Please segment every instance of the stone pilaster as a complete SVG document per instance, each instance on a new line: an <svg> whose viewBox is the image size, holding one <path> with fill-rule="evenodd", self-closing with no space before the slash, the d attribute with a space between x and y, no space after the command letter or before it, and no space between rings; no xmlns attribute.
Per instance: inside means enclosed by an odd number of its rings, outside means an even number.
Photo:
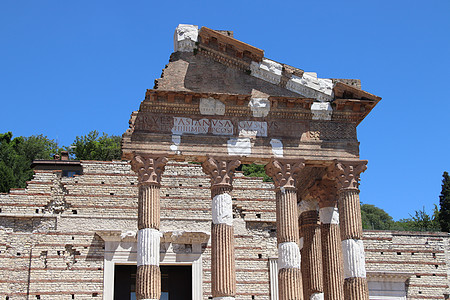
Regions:
<svg viewBox="0 0 450 300"><path fill-rule="evenodd" d="M364 246L362 240L362 227L359 194L359 176L366 168L366 161L335 161L334 167L331 171L332 176L336 179L338 190L338 205L340 214L339 216L341 233L342 247L344 266L344 293L345 299L356 300L369 300L367 280L366 276Z"/></svg>
<svg viewBox="0 0 450 300"><path fill-rule="evenodd" d="M322 253L319 216L319 208L317 199L307 198L299 202L298 210L299 214L300 242L301 255L302 259L301 265L303 284L303 294L305 299L323 299L323 287L322 264Z"/></svg>
<svg viewBox="0 0 450 300"><path fill-rule="evenodd" d="M159 230L160 224L160 186L161 176L168 160L164 157L156 157L140 155L135 155L131 163L133 171L137 172L139 184L138 209L138 231L137 258L136 291L136 298L139 300L147 300L160 299L161 291L161 275L159 266L160 254L160 242L161 234Z"/></svg>
<svg viewBox="0 0 450 300"><path fill-rule="evenodd" d="M303 161L271 160L265 167L267 174L273 178L276 190L276 207L277 229L279 281L279 300L303 300L302 283L302 276L300 266L301 259L299 247L298 212L297 211L297 194L296 181L299 174L305 165Z"/></svg>
<svg viewBox="0 0 450 300"><path fill-rule="evenodd" d="M203 171L211 177L212 216L211 241L211 283L213 299L234 299L236 292L235 257L234 254L234 236L232 206L232 199L230 193L232 190L232 181L235 168L240 165L240 161L238 160L208 158L202 165Z"/></svg>
<svg viewBox="0 0 450 300"><path fill-rule="evenodd" d="M337 207L336 183L332 180L321 180L316 182L314 186L309 191L311 195L319 200L319 217L321 229L322 256L323 270L324 294L324 300L344 300L344 292L343 287L344 283L342 250L339 223L339 215Z"/></svg>

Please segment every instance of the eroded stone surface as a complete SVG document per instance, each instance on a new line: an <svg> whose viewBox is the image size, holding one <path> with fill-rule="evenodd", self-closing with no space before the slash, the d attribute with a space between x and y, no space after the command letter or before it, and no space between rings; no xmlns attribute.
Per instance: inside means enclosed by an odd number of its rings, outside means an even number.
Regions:
<svg viewBox="0 0 450 300"><path fill-rule="evenodd" d="M195 47L195 43L198 39L198 26L195 25L179 24L175 31L174 38L174 52L180 51L181 52L192 52Z"/></svg>
<svg viewBox="0 0 450 300"><path fill-rule="evenodd" d="M339 224L339 213L338 208L334 207L324 207L319 209L319 214L320 222L323 224Z"/></svg>
<svg viewBox="0 0 450 300"><path fill-rule="evenodd" d="M232 198L228 193L225 193L214 196L212 202L212 220L213 224L226 224L232 226L233 224L232 202Z"/></svg>
<svg viewBox="0 0 450 300"><path fill-rule="evenodd" d="M249 105L252 111L254 117L265 117L269 114L270 110L270 101L266 98L251 98L250 102L249 100Z"/></svg>
<svg viewBox="0 0 450 300"><path fill-rule="evenodd" d="M300 268L301 260L300 252L299 247L296 242L286 242L278 245L278 268L280 269L295 268Z"/></svg>
<svg viewBox="0 0 450 300"><path fill-rule="evenodd" d="M138 231L137 257L137 266L146 265L152 265L159 266L160 260L160 241L162 234L158 230L147 228Z"/></svg>
<svg viewBox="0 0 450 300"><path fill-rule="evenodd" d="M234 156L248 156L251 154L251 150L252 146L250 140L250 138L233 138L228 140L227 144L228 148L228 154Z"/></svg>
<svg viewBox="0 0 450 300"><path fill-rule="evenodd" d="M313 120L331 120L332 114L333 111L330 103L328 102L314 102L311 107L311 111L313 115Z"/></svg>
<svg viewBox="0 0 450 300"><path fill-rule="evenodd" d="M342 245L344 262L344 278L360 277L364 278L366 277L365 258L363 241L361 240L350 239L342 241Z"/></svg>

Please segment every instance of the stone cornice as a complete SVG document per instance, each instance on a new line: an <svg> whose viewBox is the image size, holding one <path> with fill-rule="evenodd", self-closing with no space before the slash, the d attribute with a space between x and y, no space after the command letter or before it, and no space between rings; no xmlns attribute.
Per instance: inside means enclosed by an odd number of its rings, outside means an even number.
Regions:
<svg viewBox="0 0 450 300"><path fill-rule="evenodd" d="M163 243L188 244L198 244L207 243L211 234L204 232L177 231L167 231L162 234L161 241ZM128 231L114 230L99 230L95 233L106 242L137 242L137 232L132 230Z"/></svg>
<svg viewBox="0 0 450 300"><path fill-rule="evenodd" d="M202 27L199 32L200 44L205 44L211 47L217 47L218 50L222 52L230 51L234 53L237 58L242 58L246 57L253 61L261 61L264 56L264 51L260 49L228 36L222 34L217 31L210 29L206 27Z"/></svg>
<svg viewBox="0 0 450 300"><path fill-rule="evenodd" d="M377 280L395 282L405 282L414 275L414 273L402 272L379 271L368 271L366 274L368 278Z"/></svg>
<svg viewBox="0 0 450 300"><path fill-rule="evenodd" d="M227 107L225 115L245 116L251 114L249 107L249 103L252 97L251 95L215 93L201 93L186 91L154 90L148 89L146 93L145 100L141 103L140 112L156 112L163 113L167 112L176 113L201 114L197 106L192 105L193 99L213 98L225 103ZM270 117L290 118L312 120L311 106L314 101L312 98L298 97L268 96L271 106ZM360 99L337 99L332 102L334 106L332 120L339 121L360 123L379 101ZM130 129L136 117L138 113L133 113L130 119Z"/></svg>

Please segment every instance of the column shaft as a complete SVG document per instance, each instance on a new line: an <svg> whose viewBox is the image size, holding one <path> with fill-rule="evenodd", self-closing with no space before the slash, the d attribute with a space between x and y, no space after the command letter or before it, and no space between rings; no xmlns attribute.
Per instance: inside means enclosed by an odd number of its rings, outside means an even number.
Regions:
<svg viewBox="0 0 450 300"><path fill-rule="evenodd" d="M138 211L138 229L150 228L159 229L160 225L160 187L153 185L139 185Z"/></svg>
<svg viewBox="0 0 450 300"><path fill-rule="evenodd" d="M338 193L339 197L338 204L340 214L339 218L341 229L342 250L344 266L344 293L345 299L354 300L369 300L368 287L366 278L365 259L364 248L362 240L362 226L360 209L359 190L359 176L366 168L366 161L356 161L352 162L346 161L335 161L335 165L332 173L337 180Z"/></svg>
<svg viewBox="0 0 450 300"><path fill-rule="evenodd" d="M282 192L280 191L276 193L276 206L277 228L277 239L278 243L290 242L294 242L298 243L299 239L298 223L297 202L297 194L295 190L287 190L287 189Z"/></svg>
<svg viewBox="0 0 450 300"><path fill-rule="evenodd" d="M313 210L309 210L305 211L300 214L300 238L304 243L300 242L302 262L301 266L303 282L303 293L305 299L310 299L313 295L318 297L323 294L322 260L321 234L320 233L319 217L317 209Z"/></svg>
<svg viewBox="0 0 450 300"><path fill-rule="evenodd" d="M233 227L225 224L212 224L211 237L212 238L211 245L211 265L212 293L213 297L219 297L234 296L236 291L235 259L234 250L234 231Z"/></svg>
<svg viewBox="0 0 450 300"><path fill-rule="evenodd" d="M161 175L164 170L167 159L163 157L156 158L140 155L136 155L132 161L132 168L138 175L139 184L138 207L138 214L137 255L136 292L136 298L139 300L155 300L160 299L161 291L161 275L159 266L160 254L160 243L161 233L159 232L160 222L160 183Z"/></svg>
<svg viewBox="0 0 450 300"><path fill-rule="evenodd" d="M297 204L297 196L296 181L300 172L305 166L303 161L271 160L265 169L268 175L273 178L276 190L276 203L278 254L278 271L279 300L303 300L301 265L301 257L299 247L299 234Z"/></svg>
<svg viewBox="0 0 450 300"><path fill-rule="evenodd" d="M341 244L339 224L321 224L322 252L323 269L324 291L324 300L344 300L343 281L343 271L342 248Z"/></svg>
<svg viewBox="0 0 450 300"><path fill-rule="evenodd" d="M298 295L302 295L302 288L301 281L302 279L301 270L297 268L283 268L285 269L280 269L278 275L279 299L285 300L296 299L304 299Z"/></svg>
<svg viewBox="0 0 450 300"><path fill-rule="evenodd" d="M161 275L159 266L151 265L142 265L137 268L136 279L136 291L137 299L159 299L161 292Z"/></svg>
<svg viewBox="0 0 450 300"><path fill-rule="evenodd" d="M341 240L352 239L362 239L362 222L361 217L359 195L359 191L355 189L348 189L340 191L339 196L339 210L340 214L341 234Z"/></svg>
<svg viewBox="0 0 450 300"><path fill-rule="evenodd" d="M339 216L337 206L336 183L334 180L322 179L314 184L310 189L311 195L319 200L319 214L321 237L323 270L324 296L324 300L344 300L344 296L343 283L344 285L343 269L342 248L340 235Z"/></svg>
<svg viewBox="0 0 450 300"><path fill-rule="evenodd" d="M212 214L211 235L211 290L213 299L221 299L225 296L227 300L234 299L236 292L235 257L234 248L234 235L232 205L232 199L230 194L232 190L232 179L235 168L240 165L240 161L236 160L228 160L209 158L202 165L203 171L211 177Z"/></svg>
<svg viewBox="0 0 450 300"><path fill-rule="evenodd" d="M283 189L285 190L276 192L277 230L278 249L279 257L278 259L279 263L279 294L280 300L296 300L303 299L302 284L302 276L300 266L300 254L298 245L299 241L299 235L297 207L297 192L293 189Z"/></svg>
<svg viewBox="0 0 450 300"><path fill-rule="evenodd" d="M339 209L340 213L341 235L344 263L344 291L345 299L358 300L369 300L368 287L366 277L364 249L362 239L362 228L360 208L359 191L356 189L342 189L339 194Z"/></svg>

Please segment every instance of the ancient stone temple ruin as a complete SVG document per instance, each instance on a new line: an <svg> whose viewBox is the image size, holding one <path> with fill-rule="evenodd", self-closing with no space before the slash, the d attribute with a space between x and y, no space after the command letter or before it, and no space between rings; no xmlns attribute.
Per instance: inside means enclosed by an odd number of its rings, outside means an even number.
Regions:
<svg viewBox="0 0 450 300"><path fill-rule="evenodd" d="M55 161L34 161L35 175L25 188L0 195L0 260L4 276L0 283L0 299L83 299L102 298L106 300L205 299L326 300L407 299L448 299L449 236L443 233L362 231L359 194L359 179L368 162L360 159L357 127L381 98L362 90L360 81L353 79L323 79L312 73L265 58L262 50L233 38L233 32L179 24L174 35L174 52L153 89L147 91L138 111L133 112L122 141L123 161L108 162L59 160ZM260 178L243 176L241 165L261 164L274 182L265 182Z"/></svg>
<svg viewBox="0 0 450 300"><path fill-rule="evenodd" d="M275 181L276 229L278 256L278 287L279 299L368 299L358 184L360 173L366 169L366 161L360 160L356 130L357 126L381 98L361 90L357 80L322 79L311 73L264 58L264 51L232 38L229 32L221 32L189 25L180 25L175 32L175 52L153 90L148 90L139 110L133 114L128 131L124 134L122 148L124 158L130 160L139 182L136 293L138 299L160 299L161 276L159 268L160 230L160 186L166 164L169 160L201 163L203 172L211 179L211 292L213 299L234 299L236 292L235 236L233 222L233 204L232 195L234 171L242 164L264 164L266 172Z"/></svg>

